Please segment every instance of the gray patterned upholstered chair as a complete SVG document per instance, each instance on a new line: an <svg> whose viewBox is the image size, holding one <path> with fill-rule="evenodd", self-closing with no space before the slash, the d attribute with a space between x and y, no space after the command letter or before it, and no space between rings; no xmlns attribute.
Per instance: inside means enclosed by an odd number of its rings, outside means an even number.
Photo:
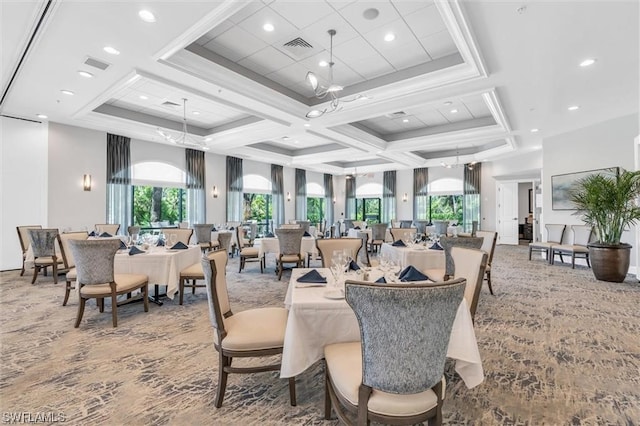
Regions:
<svg viewBox="0 0 640 426"><path fill-rule="evenodd" d="M433 220L433 225L435 228L435 233L438 235L447 235L447 230L449 225L449 221L439 220L435 220L434 222Z"/></svg>
<svg viewBox="0 0 640 426"><path fill-rule="evenodd" d="M481 249L488 254L487 264L485 272L487 282L491 295L494 294L492 289L491 276L491 266L496 244L498 235L497 232L491 231L477 231L476 236L484 239Z"/></svg>
<svg viewBox="0 0 640 426"><path fill-rule="evenodd" d="M198 244L203 252L207 251L219 246L218 241L211 241L211 233L213 229L214 225L212 224L194 224L194 229L196 240L196 244Z"/></svg>
<svg viewBox="0 0 640 426"><path fill-rule="evenodd" d="M344 219L343 224L343 226L341 230L341 235L344 236L348 234L349 229L351 229L355 226L352 219Z"/></svg>
<svg viewBox="0 0 640 426"><path fill-rule="evenodd" d="M316 240L316 246L321 257L323 268L330 268L332 265L333 252L338 251L349 250L351 253L351 258L357 261L360 250L361 252L363 240L360 238L339 238L334 239L326 239Z"/></svg>
<svg viewBox="0 0 640 426"><path fill-rule="evenodd" d="M168 242L171 243L171 236L176 234L176 242L181 242L186 245L190 245L190 240L193 233L193 229L189 228L161 228L161 231L165 236Z"/></svg>
<svg viewBox="0 0 640 426"><path fill-rule="evenodd" d="M251 367L230 366L234 357L268 357L282 353L288 311L280 307L270 307L247 310L236 313L232 312L227 290L226 275L227 253L222 249L209 254L208 258L202 258L202 269L204 273L207 292L210 321L214 329L214 348L219 352L218 383L215 402L217 408L221 407L225 393L228 373L247 373L280 370L280 362L272 365L262 365ZM292 406L296 406L295 385L295 377L289 378L290 402Z"/></svg>
<svg viewBox="0 0 640 426"><path fill-rule="evenodd" d="M309 233L310 231L310 221L308 220L296 220L296 223L300 225L300 226L305 232Z"/></svg>
<svg viewBox="0 0 640 426"><path fill-rule="evenodd" d="M547 233L547 238L545 242L539 241L529 243L529 261L532 257L532 252L542 252L546 254L546 262L551 263L552 258L551 253L551 249L553 246L562 244L562 242L566 228L566 225L562 224L546 224L545 226Z"/></svg>
<svg viewBox="0 0 640 426"><path fill-rule="evenodd" d="M426 228L429 221L425 220L416 220L413 222L413 226L417 229L417 232L422 234L426 234Z"/></svg>
<svg viewBox="0 0 640 426"><path fill-rule="evenodd" d="M453 277L455 273L455 265L451 253L452 247L456 246L480 250L485 239L478 237L440 237L439 242L443 248L445 253L445 269L428 269L421 271L424 273L431 279L435 281L446 281L449 277Z"/></svg>
<svg viewBox="0 0 640 426"><path fill-rule="evenodd" d="M256 261L260 263L260 270L262 274L264 269L265 263L265 258L264 253L260 259L260 253L258 247L253 247L253 241L249 242L249 239L243 237L246 235L246 229L242 227L237 227L236 230L237 240L240 242L246 241L246 243L241 243L238 252L240 258L239 261L239 273L243 270L245 266L247 261Z"/></svg>
<svg viewBox="0 0 640 426"><path fill-rule="evenodd" d="M22 269L20 275L23 276L25 271L25 262L27 251L29 247L30 243L28 232L29 229L42 229L42 225L31 225L27 226L18 226L17 231L22 251Z"/></svg>
<svg viewBox="0 0 640 426"><path fill-rule="evenodd" d="M58 234L57 239L63 261L64 267L67 270L65 280L66 282L64 299L62 305L66 307L71 290L75 289L74 284L77 277L77 272L75 266L75 261L69 245L70 240L88 240L88 231L81 231L79 232L74 232Z"/></svg>
<svg viewBox="0 0 640 426"><path fill-rule="evenodd" d="M400 220L400 228L411 228L413 224L413 221L411 220Z"/></svg>
<svg viewBox="0 0 640 426"><path fill-rule="evenodd" d="M464 297L467 302L473 321L474 320L486 267L488 262L488 254L481 250L456 246L451 248L451 256L455 265L455 272L452 277L455 279L464 278L467 284L465 288Z"/></svg>
<svg viewBox="0 0 640 426"><path fill-rule="evenodd" d="M58 259L55 249L55 243L58 233L58 229L50 228L52 229L29 229L27 230L31 247L33 251L34 259L34 271L31 284L34 284L41 269L46 275L46 268L50 266L52 267L53 282L57 284L58 268L58 264L62 263L62 259Z"/></svg>
<svg viewBox="0 0 640 426"><path fill-rule="evenodd" d="M367 267L372 267L369 255L368 246L368 242L369 234L366 232L358 231L356 236L362 240L362 248L360 249L358 259L361 264Z"/></svg>
<svg viewBox="0 0 640 426"><path fill-rule="evenodd" d="M278 228L275 231L279 244L279 254L276 259L276 263L278 274L278 278L280 281L285 263L295 263L297 267L304 267L304 258L301 252L301 244L304 231L302 228L292 229Z"/></svg>
<svg viewBox="0 0 640 426"><path fill-rule="evenodd" d="M140 226L128 226L127 229L127 235L132 236L135 234L140 234L140 230L141 230Z"/></svg>
<svg viewBox="0 0 640 426"><path fill-rule="evenodd" d="M346 281L346 301L352 308L359 323L361 342L353 342L333 344L324 347L326 377L325 418L330 419L332 404L341 421L350 423L343 408L357 416L357 425L364 425L372 421L387 424L415 424L431 418L430 424L441 425L444 393L443 378L446 354L452 327L458 307L464 296L465 280L459 279L441 283L381 284L352 281Z"/></svg>
<svg viewBox="0 0 640 426"><path fill-rule="evenodd" d="M95 224L95 229L98 230L99 234L105 233L105 232L113 236L117 235L118 232L120 227L120 224Z"/></svg>
<svg viewBox="0 0 640 426"><path fill-rule="evenodd" d="M373 224L370 226L372 229L372 238L370 243L372 252L377 252L378 248L384 243L386 237L387 223L380 223L378 224Z"/></svg>
<svg viewBox="0 0 640 426"><path fill-rule="evenodd" d="M113 327L117 327L117 309L118 305L117 296L131 293L136 290L141 289L141 294L124 302L129 302L136 298L142 297L144 304L144 311L148 313L148 276L140 274L114 274L114 257L120 246L120 239L99 239L97 240L72 240L68 242L76 264L77 282L79 286L79 306L76 321L74 327L79 327L84 311L86 300L96 298L100 312L104 312L104 298L111 297Z"/></svg>
<svg viewBox="0 0 640 426"><path fill-rule="evenodd" d="M593 228L587 225L571 225L571 228L573 236L573 244L565 244L555 245L551 247L551 264L554 264L556 255L559 255L562 263L564 263L563 255L571 256L571 262L572 268L575 268L575 258L580 257L585 259L588 267L590 267L589 254L589 250L587 246L591 239Z"/></svg>
<svg viewBox="0 0 640 426"><path fill-rule="evenodd" d="M226 250L228 254L229 253L231 249L231 242L233 235L231 231L227 231L223 232L221 230L218 234L219 249L220 248Z"/></svg>

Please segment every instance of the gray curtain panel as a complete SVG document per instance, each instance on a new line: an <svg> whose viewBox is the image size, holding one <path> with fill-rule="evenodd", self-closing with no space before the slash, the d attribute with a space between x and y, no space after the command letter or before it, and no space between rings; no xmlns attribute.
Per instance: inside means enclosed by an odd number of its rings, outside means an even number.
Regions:
<svg viewBox="0 0 640 426"><path fill-rule="evenodd" d="M417 168L413 170L413 220L427 220L429 212L428 211L429 204L428 193L428 168Z"/></svg>
<svg viewBox="0 0 640 426"><path fill-rule="evenodd" d="M333 180L333 176L330 174L324 174L324 179L325 201L325 215L326 223L330 226L334 221L334 206L333 201L334 195Z"/></svg>
<svg viewBox="0 0 640 426"><path fill-rule="evenodd" d="M383 198L381 220L382 223L389 223L396 218L396 171L385 171L383 174Z"/></svg>
<svg viewBox="0 0 640 426"><path fill-rule="evenodd" d="M272 194L273 212L273 220L274 228L277 228L285 222L285 212L284 191L283 170L283 166L272 164L271 167Z"/></svg>
<svg viewBox="0 0 640 426"><path fill-rule="evenodd" d="M306 179L306 170L295 168L295 218L299 220L307 220L307 203L306 196L307 198L306 188L307 184Z"/></svg>
<svg viewBox="0 0 640 426"><path fill-rule="evenodd" d="M205 156L203 151L185 148L186 168L186 189L187 201L186 216L191 228L195 224L200 224L205 223L206 219L205 180Z"/></svg>
<svg viewBox="0 0 640 426"><path fill-rule="evenodd" d="M355 175L345 179L345 215L344 219L356 219L356 179Z"/></svg>
<svg viewBox="0 0 640 426"><path fill-rule="evenodd" d="M242 159L230 156L227 156L226 182L227 190L227 205L226 220L227 222L236 221L242 221L243 219L243 165Z"/></svg>
<svg viewBox="0 0 640 426"><path fill-rule="evenodd" d="M465 165L463 179L463 226L465 232L471 232L473 221L477 221L479 225L478 229L480 229L481 193L481 176L482 164L479 163L474 164L472 169L470 169L468 164Z"/></svg>
<svg viewBox="0 0 640 426"><path fill-rule="evenodd" d="M132 208L133 202L131 180L130 138L112 134L107 134L107 202L106 223L121 224L119 231L122 234L126 233L128 226L132 225Z"/></svg>

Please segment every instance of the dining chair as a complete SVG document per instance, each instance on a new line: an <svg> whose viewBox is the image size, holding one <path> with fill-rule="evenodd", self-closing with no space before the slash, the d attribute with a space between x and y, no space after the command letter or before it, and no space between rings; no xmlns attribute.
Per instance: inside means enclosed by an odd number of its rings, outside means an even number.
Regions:
<svg viewBox="0 0 640 426"><path fill-rule="evenodd" d="M232 311L228 295L226 278L227 252L223 250L218 250L210 253L207 257L202 259L202 268L205 278L210 321L214 329L213 344L219 355L218 374L218 383L215 400L215 406L219 409L222 405L226 389L228 373L248 373L270 371L279 371L281 366L280 362L268 365L248 366L231 366L232 359L240 357L269 357L282 353L288 312L284 307L267 307L248 310L235 313ZM295 377L290 377L289 382L290 405L296 406L295 383Z"/></svg>
<svg viewBox="0 0 640 426"><path fill-rule="evenodd" d="M219 245L218 241L212 241L211 235L214 225L212 224L194 224L194 229L196 241L196 244L198 244L203 252L211 250Z"/></svg>
<svg viewBox="0 0 640 426"><path fill-rule="evenodd" d="M100 234L105 233L105 232L113 236L117 235L118 232L120 228L120 224L95 224L95 228L99 233Z"/></svg>
<svg viewBox="0 0 640 426"><path fill-rule="evenodd" d="M198 280L204 280L205 278L202 267L202 263L199 261L181 270L179 276L179 305L183 305L185 291L185 287L188 287L192 289L192 294L195 294L196 288L201 288L206 287L206 283L198 284ZM206 252L203 256L207 256L210 252Z"/></svg>
<svg viewBox="0 0 640 426"><path fill-rule="evenodd" d="M411 228L413 224L413 220L400 220L400 228Z"/></svg>
<svg viewBox="0 0 640 426"><path fill-rule="evenodd" d="M449 221L439 220L435 220L434 222L433 220L433 225L435 228L435 233L438 235L444 235L446 236L448 231Z"/></svg>
<svg viewBox="0 0 640 426"><path fill-rule="evenodd" d="M132 236L136 234L140 234L141 227L139 226L128 226L127 229L127 234L128 236Z"/></svg>
<svg viewBox="0 0 640 426"><path fill-rule="evenodd" d="M413 226L418 230L416 231L421 234L426 234L426 228L429 222L430 221L424 220L416 220L413 222Z"/></svg>
<svg viewBox="0 0 640 426"><path fill-rule="evenodd" d="M477 231L476 234L477 237L483 238L483 243L481 249L488 254L487 265L485 271L485 278L491 295L495 295L492 288L491 277L491 269L492 261L498 236L497 232L491 231Z"/></svg>
<svg viewBox="0 0 640 426"><path fill-rule="evenodd" d="M564 263L563 255L571 256L571 261L572 269L575 269L575 258L585 258L588 267L591 267L589 257L589 250L587 246L591 239L593 228L588 225L571 225L573 240L573 244L565 244L553 245L551 248L551 264L555 264L555 256L559 255L562 263Z"/></svg>
<svg viewBox="0 0 640 426"><path fill-rule="evenodd" d="M545 253L547 262L550 263L552 259L551 252L552 247L558 245L562 244L566 227L564 224L545 224L545 228L547 232L547 238L545 242L539 241L529 243L529 260L532 260L532 252L541 252Z"/></svg>
<svg viewBox="0 0 640 426"><path fill-rule="evenodd" d="M142 298L144 305L144 311L148 313L148 276L141 274L114 274L114 267L115 254L120 249L120 239L97 239L95 240L72 240L68 241L76 265L79 302L77 317L74 327L78 328L83 316L86 300L96 298L100 313L104 311L104 298L111 297L112 321L113 327L117 327L117 309L119 305L117 295L130 294L136 290L141 290L141 294L124 300L121 305Z"/></svg>
<svg viewBox="0 0 640 426"><path fill-rule="evenodd" d="M43 229L27 229L29 237L30 245L32 249L34 257L34 271L31 284L34 284L41 269L45 275L47 267L52 267L52 273L54 284L57 284L58 272L58 265L64 261L58 258L55 248L55 244L58 233L58 229L52 228L47 228Z"/></svg>
<svg viewBox="0 0 640 426"><path fill-rule="evenodd" d="M274 231L278 239L279 247L279 253L276 259L276 265L278 273L278 280L280 280L283 272L285 263L294 264L298 267L304 267L304 258L301 253L301 244L304 231L302 228L295 228L291 229L283 228L279 228Z"/></svg>
<svg viewBox="0 0 640 426"><path fill-rule="evenodd" d="M296 220L296 223L300 225L300 226L305 232L309 233L310 231L310 221L308 220Z"/></svg>
<svg viewBox="0 0 640 426"><path fill-rule="evenodd" d="M351 258L357 261L359 253L361 250L363 242L362 238L338 238L334 239L328 239L316 240L316 246L321 257L322 265L323 268L332 268L333 251L338 251L343 252L343 250L349 250Z"/></svg>
<svg viewBox="0 0 640 426"><path fill-rule="evenodd" d="M403 240L409 239L412 234L415 236L417 233L417 228L391 228L390 231L393 241Z"/></svg>
<svg viewBox="0 0 640 426"><path fill-rule="evenodd" d="M166 236L167 242L171 243L171 236L174 235L176 236L176 242L181 242L186 245L189 245L191 238L193 234L193 228L161 228L161 232Z"/></svg>
<svg viewBox="0 0 640 426"><path fill-rule="evenodd" d="M258 247L252 247L253 242L249 242L249 239L245 238L246 230L242 227L237 227L236 230L237 240L245 242L246 245L241 245L238 252L239 256L239 268L238 272L241 273L245 266L247 261L258 261L260 264L260 271L262 274L265 266L265 258L264 254L260 258L260 252Z"/></svg>
<svg viewBox="0 0 640 426"><path fill-rule="evenodd" d="M454 276L455 274L455 264L452 255L452 247L461 247L480 250L484 242L484 238L476 237L440 237L439 242L444 251L445 257L445 269L426 269L421 271L434 281L445 281Z"/></svg>
<svg viewBox="0 0 640 426"><path fill-rule="evenodd" d="M369 256L368 245L369 234L367 232L359 231L357 233L357 238L360 238L362 241L362 246L360 250L359 249L359 254L358 258L362 265L368 267L372 267L371 261Z"/></svg>
<svg viewBox="0 0 640 426"><path fill-rule="evenodd" d="M22 252L22 268L19 276L23 276L25 271L25 264L26 256L30 243L28 231L30 229L42 229L42 225L30 225L26 226L17 226L17 231Z"/></svg>
<svg viewBox="0 0 640 426"><path fill-rule="evenodd" d="M346 236L348 233L349 229L353 229L354 227L354 221L350 219L344 219L343 223L344 227L342 230L340 235L342 236Z"/></svg>
<svg viewBox="0 0 640 426"><path fill-rule="evenodd" d="M231 242L233 235L231 231L219 231L218 233L218 237L219 249L223 249L225 250L233 256L233 253L231 249Z"/></svg>
<svg viewBox="0 0 640 426"><path fill-rule="evenodd" d="M488 254L481 250L472 248L466 248L459 246L455 246L451 248L451 256L455 265L455 272L451 277L456 280L461 278L466 280L466 285L464 293L464 297L471 313L472 320L474 320L483 281L488 260Z"/></svg>
<svg viewBox="0 0 640 426"><path fill-rule="evenodd" d="M74 284L77 278L77 272L75 266L75 259L69 245L70 240L88 240L88 231L81 231L79 232L74 232L58 234L57 237L61 255L66 273L65 279L66 283L65 288L65 293L62 305L66 307L71 290L75 289Z"/></svg>
<svg viewBox="0 0 640 426"><path fill-rule="evenodd" d="M372 236L370 244L372 252L377 252L379 247L385 242L387 227L387 223L380 223L371 225L372 231Z"/></svg>
<svg viewBox="0 0 640 426"><path fill-rule="evenodd" d="M469 232L459 232L458 231L457 236L462 237L476 237L476 235L478 228L478 220L473 220L472 223L471 231Z"/></svg>
<svg viewBox="0 0 640 426"><path fill-rule="evenodd" d="M359 425L366 425L371 421L386 424L414 424L429 420L430 425L442 425L442 409L444 397L444 371L446 355L452 328L458 308L463 298L466 281L462 278L446 282L434 283L423 282L396 284L376 284L367 282L347 281L345 298L357 318L360 331L361 341L332 344L324 347L325 365L325 419L330 420L332 408L343 423L352 424L349 418L355 416Z"/></svg>

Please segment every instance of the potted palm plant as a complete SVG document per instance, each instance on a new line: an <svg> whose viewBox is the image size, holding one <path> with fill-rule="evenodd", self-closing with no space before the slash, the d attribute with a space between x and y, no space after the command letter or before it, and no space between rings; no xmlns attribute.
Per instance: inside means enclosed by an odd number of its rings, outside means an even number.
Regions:
<svg viewBox="0 0 640 426"><path fill-rule="evenodd" d="M575 214L580 215L583 221L594 228L597 240L589 245L589 255L595 277L599 280L615 282L623 282L629 269L631 245L621 242L623 231L640 220L640 209L636 202L640 196L640 171L623 171L619 173L599 173L588 176L580 180L571 188L570 197L577 210Z"/></svg>

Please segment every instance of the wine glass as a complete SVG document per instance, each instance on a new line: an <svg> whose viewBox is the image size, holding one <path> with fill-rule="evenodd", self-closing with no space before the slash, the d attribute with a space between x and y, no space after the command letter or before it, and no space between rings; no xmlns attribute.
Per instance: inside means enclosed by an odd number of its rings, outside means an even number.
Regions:
<svg viewBox="0 0 640 426"><path fill-rule="evenodd" d="M139 242L139 234L137 233L135 233L131 235L130 240L130 244L137 245Z"/></svg>
<svg viewBox="0 0 640 426"><path fill-rule="evenodd" d="M177 242L178 238L176 234L171 234L169 238L169 239L171 246L174 246Z"/></svg>

